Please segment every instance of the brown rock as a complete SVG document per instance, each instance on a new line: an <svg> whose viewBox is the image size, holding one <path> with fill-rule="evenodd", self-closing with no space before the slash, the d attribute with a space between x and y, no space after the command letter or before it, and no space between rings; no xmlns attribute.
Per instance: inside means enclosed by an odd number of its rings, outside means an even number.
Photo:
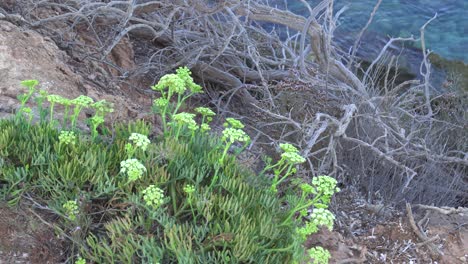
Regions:
<svg viewBox="0 0 468 264"><path fill-rule="evenodd" d="M52 94L56 94L69 98L75 98L80 95L88 95L97 101L104 99L114 103L115 111L106 121L110 122L125 120L131 117L136 117L140 110L135 107L136 103L128 99L124 94L120 93L113 95L106 94L94 87L82 77L76 73L67 63L71 61L70 57L58 47L51 39L31 30L26 30L9 22L0 20L0 116L8 116L19 106L18 95L26 91L20 84L21 80L36 79L40 82L39 88L47 91ZM118 65L125 69L130 69L134 66L132 61L133 53L130 43L123 40L122 44L117 45L111 55L116 61ZM114 90L122 90L119 86Z"/></svg>

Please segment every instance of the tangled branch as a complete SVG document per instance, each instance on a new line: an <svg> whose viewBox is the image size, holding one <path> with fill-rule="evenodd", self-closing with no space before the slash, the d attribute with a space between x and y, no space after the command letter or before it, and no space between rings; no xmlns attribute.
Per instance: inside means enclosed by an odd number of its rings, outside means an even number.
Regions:
<svg viewBox="0 0 468 264"><path fill-rule="evenodd" d="M432 106L435 97L429 83L430 66L425 49L423 65L425 69L423 82L411 80L398 84L390 73L390 67L398 67L395 57L389 58L389 46L400 41L415 41L415 38L391 38L366 69L354 68L355 55L360 41L360 35L350 55L339 53L331 40L337 20L332 11L333 0L325 0L313 8L301 0L309 14L305 17L285 8L274 7L266 0L251 1L231 0L216 1L188 0L166 0L98 1L22 0L25 18L32 26L49 32L64 45L78 51L79 55L118 71L120 79L144 76L155 79L179 66L187 65L210 91L209 95L220 110L236 112L251 121L252 129L261 135L279 142L288 141L297 145L308 159L308 167L313 175L325 173L338 177L343 181L352 181L359 177L371 197L375 192L396 200L405 198L422 201L449 194L453 203L465 198L458 193L467 193L466 178L468 159L465 136L449 138L466 128L466 124L454 123L443 118ZM130 39L136 54L137 68L123 70L108 57L123 39ZM447 191L440 189L429 199L427 191L441 185L450 186ZM241 102L242 108L230 107L234 97ZM424 44L424 30L430 21L421 27L421 39ZM368 22L370 23L379 5L379 0ZM43 12L52 8L56 13ZM363 72L363 78L358 77L357 72ZM378 83L384 79L384 88ZM464 115L459 111L453 115ZM335 105L345 105L341 109Z"/></svg>

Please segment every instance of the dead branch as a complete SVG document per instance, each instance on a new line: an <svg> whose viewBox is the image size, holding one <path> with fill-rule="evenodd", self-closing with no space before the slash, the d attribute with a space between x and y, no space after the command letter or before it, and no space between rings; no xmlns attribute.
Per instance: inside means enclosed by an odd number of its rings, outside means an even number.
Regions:
<svg viewBox="0 0 468 264"><path fill-rule="evenodd" d="M359 45L361 41L361 39L363 35L370 25L382 1L383 0L378 0L365 26L362 28L357 37L352 48L352 52L350 56L350 59L348 63L348 68L350 68L353 64L356 54Z"/></svg>
<svg viewBox="0 0 468 264"><path fill-rule="evenodd" d="M425 205L419 204L417 204L413 206L426 210L430 210L435 211L441 214L447 215L456 214L468 213L468 208L461 207L457 208L449 207L438 207Z"/></svg>
<svg viewBox="0 0 468 264"><path fill-rule="evenodd" d="M422 242L421 245L426 245L430 250L433 256L433 257L438 258L441 256L443 256L443 252L438 248L430 241L435 240L434 238L429 239L425 233L416 225L413 215L410 203L406 203L406 208L409 221L414 233L415 233Z"/></svg>
<svg viewBox="0 0 468 264"><path fill-rule="evenodd" d="M89 59L102 76L108 74L101 83L121 82L130 77L145 77L154 80L180 66L189 66L197 79L209 87L213 103L221 111L244 114L258 135L258 144L263 144L262 139L292 143L301 148L303 155L307 157L310 174L325 173L347 181L347 175L361 176L363 188L380 192L383 196L397 200L403 196L409 199L429 200L418 196L433 192L433 197L450 197L452 205L466 197L467 188L465 183L468 157L463 130L467 125L444 120L432 106L435 100L429 83L430 65L427 60L428 53L423 45L424 60L421 65L422 81L412 80L397 83L386 63L398 67L398 57L389 55L389 50L397 48L397 42L418 40L414 38L390 38L367 69L354 70L353 65L361 37L378 9L379 0L354 45L351 56L339 52L331 41L338 14L333 17L333 0L324 0L314 7L301 0L308 12L307 18L285 8L273 7L267 0L249 1L232 0L214 1L191 0L129 1L72 0L68 1L43 0L39 1L19 0L25 10L23 20L39 30L45 31L78 55L78 61ZM109 56L124 39L130 39L136 53L137 68L123 71ZM424 44L424 30L434 18L421 27L421 40ZM118 71L120 75L111 75L109 68ZM449 186L434 191L434 186ZM57 12L44 12L53 7ZM355 72L362 72L363 76L359 78ZM265 118L260 122L256 114ZM383 87L378 83L383 79Z"/></svg>

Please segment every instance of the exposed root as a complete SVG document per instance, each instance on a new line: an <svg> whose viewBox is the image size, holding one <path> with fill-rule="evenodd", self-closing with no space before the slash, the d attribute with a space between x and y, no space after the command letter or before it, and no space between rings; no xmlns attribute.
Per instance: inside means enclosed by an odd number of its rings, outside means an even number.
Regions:
<svg viewBox="0 0 468 264"><path fill-rule="evenodd" d="M415 222L412 211L410 203L406 203L406 207L408 219L413 231L418 237L422 242L416 245L419 246L427 246L427 247L431 252L432 257L433 259L437 259L443 256L443 252L436 246L432 243L434 241L438 239L438 236L432 237L433 238L428 238L428 237Z"/></svg>

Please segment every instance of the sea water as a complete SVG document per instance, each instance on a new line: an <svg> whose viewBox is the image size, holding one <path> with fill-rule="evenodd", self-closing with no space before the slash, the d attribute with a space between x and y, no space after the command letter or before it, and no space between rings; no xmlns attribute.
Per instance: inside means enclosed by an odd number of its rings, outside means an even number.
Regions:
<svg viewBox="0 0 468 264"><path fill-rule="evenodd" d="M412 35L416 38L420 36L420 28L437 13L437 18L428 25L425 32L426 47L445 58L452 60L460 60L468 64L468 0L383 0L365 36L365 44L361 46L361 53L366 53L370 57L391 37L408 37ZM344 48L351 47L355 38L367 22L377 0L335 0L334 13L346 6L346 10L340 17L338 21L338 27L335 32L335 41ZM289 9L306 16L308 12L304 5L298 0L277 1L286 3ZM313 6L322 1L316 0L306 0ZM406 43L416 48L421 47L420 43Z"/></svg>

